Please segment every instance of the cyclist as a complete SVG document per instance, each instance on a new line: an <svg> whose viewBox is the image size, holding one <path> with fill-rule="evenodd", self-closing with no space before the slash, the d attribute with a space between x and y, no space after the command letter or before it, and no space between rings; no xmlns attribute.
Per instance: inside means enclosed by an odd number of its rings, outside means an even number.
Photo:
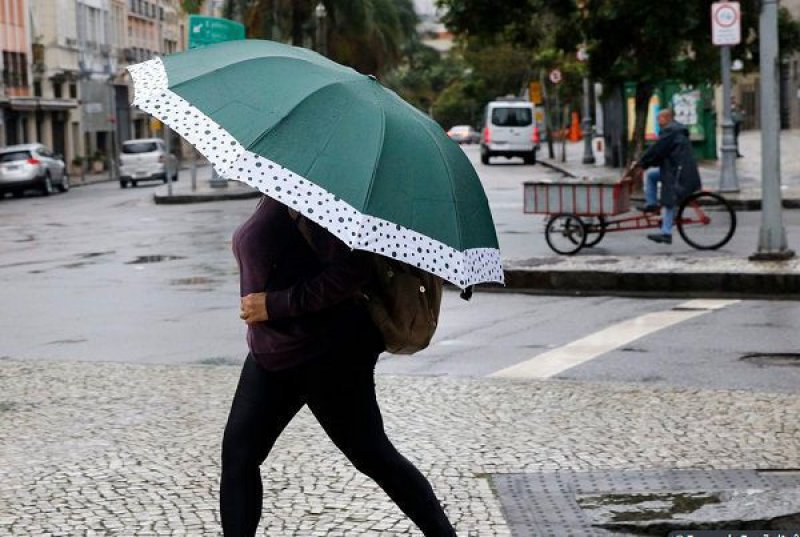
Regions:
<svg viewBox="0 0 800 537"><path fill-rule="evenodd" d="M688 128L675 120L672 109L666 108L660 111L657 118L660 129L658 141L644 152L634 166L644 169L655 166L659 168L648 171L645 182L645 205L638 208L644 212L656 212L661 208L662 219L660 233L647 234L647 238L655 242L671 244L675 208L689 195L701 189L701 179L692 150ZM658 183L661 183L660 196L658 194Z"/></svg>

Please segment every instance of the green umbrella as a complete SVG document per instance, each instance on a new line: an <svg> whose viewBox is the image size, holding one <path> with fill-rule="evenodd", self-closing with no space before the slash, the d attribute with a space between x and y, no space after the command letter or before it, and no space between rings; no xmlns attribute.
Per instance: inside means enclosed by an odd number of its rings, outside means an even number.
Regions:
<svg viewBox="0 0 800 537"><path fill-rule="evenodd" d="M413 265L438 275L462 288L481 282L504 281L495 229L484 190L473 167L459 146L448 138L439 125L375 80L308 50L262 40L240 40L221 43L129 66L135 89L135 105L164 122L206 156L222 176L247 183L320 224L351 247L381 254Z"/></svg>

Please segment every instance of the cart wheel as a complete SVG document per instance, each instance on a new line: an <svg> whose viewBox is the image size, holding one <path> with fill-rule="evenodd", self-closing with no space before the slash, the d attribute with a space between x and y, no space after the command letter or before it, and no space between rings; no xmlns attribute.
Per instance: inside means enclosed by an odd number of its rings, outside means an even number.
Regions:
<svg viewBox="0 0 800 537"><path fill-rule="evenodd" d="M706 250L717 249L725 245L732 237L736 228L736 214L730 205L722 196L709 192L698 192L688 197L680 206L676 220L678 230L682 238L691 246L697 249Z"/></svg>
<svg viewBox="0 0 800 537"><path fill-rule="evenodd" d="M591 217L588 221L584 219L584 226L585 224L587 238L584 247L592 247L598 244L603 239L606 232L606 221L604 216L600 215L596 217Z"/></svg>
<svg viewBox="0 0 800 537"><path fill-rule="evenodd" d="M586 227L579 217L573 214L556 214L547 223L545 231L545 236L547 243L552 250L559 254L570 255L577 253L585 244L587 236L586 231Z"/></svg>

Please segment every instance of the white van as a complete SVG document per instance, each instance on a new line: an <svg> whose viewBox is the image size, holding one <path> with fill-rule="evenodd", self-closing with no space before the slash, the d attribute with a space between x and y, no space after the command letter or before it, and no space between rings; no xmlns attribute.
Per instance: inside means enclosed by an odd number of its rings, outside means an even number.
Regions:
<svg viewBox="0 0 800 537"><path fill-rule="evenodd" d="M526 164L534 164L536 160L536 154L539 147L539 133L535 118L534 106L530 101L524 100L509 99L493 101L487 104L484 115L483 128L481 134L481 162L489 165L489 159L494 156L515 157L522 157Z"/></svg>
<svg viewBox="0 0 800 537"><path fill-rule="evenodd" d="M164 141L159 138L147 138L130 140L123 142L119 156L120 170L120 187L125 188L129 185L136 187L139 181L152 180L157 180L167 183L170 176L174 182L178 180L178 165L176 156L168 152Z"/></svg>

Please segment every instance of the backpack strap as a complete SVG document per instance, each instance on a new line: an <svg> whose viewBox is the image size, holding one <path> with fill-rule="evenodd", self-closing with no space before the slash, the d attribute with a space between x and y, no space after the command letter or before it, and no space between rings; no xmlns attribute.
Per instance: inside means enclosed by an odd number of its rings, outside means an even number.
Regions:
<svg viewBox="0 0 800 537"><path fill-rule="evenodd" d="M295 210L287 207L287 210L289 215L295 223L298 230L308 245L316 255L317 252L312 236L312 232L307 220L302 214Z"/></svg>

